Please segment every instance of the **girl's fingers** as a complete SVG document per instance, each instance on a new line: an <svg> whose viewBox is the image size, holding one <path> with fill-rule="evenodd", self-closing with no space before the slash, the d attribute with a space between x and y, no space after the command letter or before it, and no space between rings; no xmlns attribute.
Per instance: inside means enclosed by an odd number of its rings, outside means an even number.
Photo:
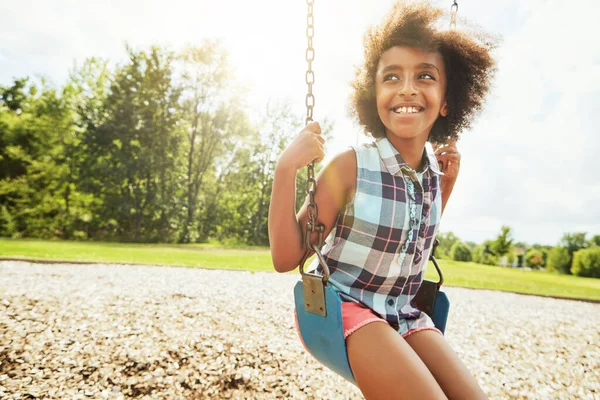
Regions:
<svg viewBox="0 0 600 400"><path fill-rule="evenodd" d="M324 150L324 146L320 143L317 143L317 145L315 157L316 162L321 162L324 158L325 154Z"/></svg>
<svg viewBox="0 0 600 400"><path fill-rule="evenodd" d="M460 160L461 158L461 157L460 153L445 153L447 154L443 154L436 157L439 159L449 159Z"/></svg>
<svg viewBox="0 0 600 400"><path fill-rule="evenodd" d="M440 170L445 173L451 169L457 173L460 166L460 155L456 153L455 154L443 155L438 157L438 166L441 162Z"/></svg>
<svg viewBox="0 0 600 400"><path fill-rule="evenodd" d="M445 153L458 153L458 151L456 147L452 146L446 146L448 147L444 147L438 148L435 152L436 156L437 155Z"/></svg>
<svg viewBox="0 0 600 400"><path fill-rule="evenodd" d="M325 156L324 152L322 150L318 152L320 153L319 154L316 160L316 162L320 163L324 158Z"/></svg>
<svg viewBox="0 0 600 400"><path fill-rule="evenodd" d="M308 124L307 124L305 128L305 130L307 130L320 135L321 133L321 128L318 122L312 122Z"/></svg>
<svg viewBox="0 0 600 400"><path fill-rule="evenodd" d="M439 157L438 158L438 159L446 164L449 162L451 162L454 164L460 164L460 157L458 156L448 156L444 155Z"/></svg>
<svg viewBox="0 0 600 400"><path fill-rule="evenodd" d="M451 161L455 163L460 163L461 157L460 159L460 155L454 154L445 155L447 154L436 157L438 160L443 162L446 163L449 161Z"/></svg>

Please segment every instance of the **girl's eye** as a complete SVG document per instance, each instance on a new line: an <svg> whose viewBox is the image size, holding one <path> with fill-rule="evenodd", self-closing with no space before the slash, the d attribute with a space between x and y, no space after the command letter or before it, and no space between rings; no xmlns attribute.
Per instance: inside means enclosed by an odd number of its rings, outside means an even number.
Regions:
<svg viewBox="0 0 600 400"><path fill-rule="evenodd" d="M389 75L385 75L383 79L384 83L386 81L393 80L397 80L399 79L397 75L395 74L387 74Z"/></svg>
<svg viewBox="0 0 600 400"><path fill-rule="evenodd" d="M421 78L435 80L435 78L431 73L425 72L423 74L422 72L419 76L420 80Z"/></svg>

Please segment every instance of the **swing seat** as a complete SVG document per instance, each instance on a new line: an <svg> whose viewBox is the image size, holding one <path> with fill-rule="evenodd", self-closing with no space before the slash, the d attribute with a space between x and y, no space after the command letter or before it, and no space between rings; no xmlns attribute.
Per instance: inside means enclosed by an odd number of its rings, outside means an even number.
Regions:
<svg viewBox="0 0 600 400"><path fill-rule="evenodd" d="M329 285L324 286L326 317L306 311L303 284L300 279L295 286L294 291L295 303L298 326L301 338L306 348L319 362L347 380L355 384L354 377L349 364L346 348L342 319L341 300L337 292Z"/></svg>
<svg viewBox="0 0 600 400"><path fill-rule="evenodd" d="M306 310L306 302L303 281L299 280L295 286L294 292L296 312L298 327L302 341L309 352L321 363L350 382L356 385L352 371L349 364L346 348L342 318L341 301L339 294L328 284L323 285L325 304L325 317ZM433 300L433 311L429 315L437 328L444 334L449 308L449 301L447 295L441 291L437 291ZM437 285L438 283L424 280L423 283L427 283Z"/></svg>

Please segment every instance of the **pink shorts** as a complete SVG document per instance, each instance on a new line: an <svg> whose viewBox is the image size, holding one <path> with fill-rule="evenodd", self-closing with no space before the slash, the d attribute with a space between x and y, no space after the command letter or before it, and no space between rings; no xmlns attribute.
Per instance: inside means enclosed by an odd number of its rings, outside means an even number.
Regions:
<svg viewBox="0 0 600 400"><path fill-rule="evenodd" d="M361 328L373 322L382 322L388 324L386 320L380 317L370 309L358 303L352 302L342 302L342 319L344 330L344 339ZM436 328L429 328L425 327L425 328L414 329L403 334L402 337L406 337L413 333L423 330L433 330L438 331L441 335L441 332ZM295 320L296 328L301 340L302 340L298 326L298 322L295 312Z"/></svg>
<svg viewBox="0 0 600 400"><path fill-rule="evenodd" d="M373 322L380 322L389 323L384 319L380 317L370 309L358 303L352 302L342 302L342 317L344 328L344 337L346 340L348 336L364 326ZM443 334L437 328L424 327L413 329L401 335L404 338L416 332L427 330L434 330L441 334Z"/></svg>
<svg viewBox="0 0 600 400"><path fill-rule="evenodd" d="M352 302L342 302L342 318L344 329L344 338L346 339L348 336L364 326L373 322L383 322L389 324L386 320L380 317L370 309L358 303Z"/></svg>

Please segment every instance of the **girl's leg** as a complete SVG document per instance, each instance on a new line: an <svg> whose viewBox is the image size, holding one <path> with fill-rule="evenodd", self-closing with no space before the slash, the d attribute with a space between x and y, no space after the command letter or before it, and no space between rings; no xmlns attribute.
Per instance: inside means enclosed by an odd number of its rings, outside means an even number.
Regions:
<svg viewBox="0 0 600 400"><path fill-rule="evenodd" d="M479 385L476 380L449 345L446 340L440 333L430 330L425 330L413 333L405 337L406 341L424 363L435 378L437 382L449 399L471 400L472 399L486 399L488 398Z"/></svg>
<svg viewBox="0 0 600 400"><path fill-rule="evenodd" d="M433 376L419 357L399 334L386 323L374 322L362 327L346 338L348 356L355 379L360 389L367 400L382 399L390 400L395 399L415 399L422 400L447 398Z"/></svg>

